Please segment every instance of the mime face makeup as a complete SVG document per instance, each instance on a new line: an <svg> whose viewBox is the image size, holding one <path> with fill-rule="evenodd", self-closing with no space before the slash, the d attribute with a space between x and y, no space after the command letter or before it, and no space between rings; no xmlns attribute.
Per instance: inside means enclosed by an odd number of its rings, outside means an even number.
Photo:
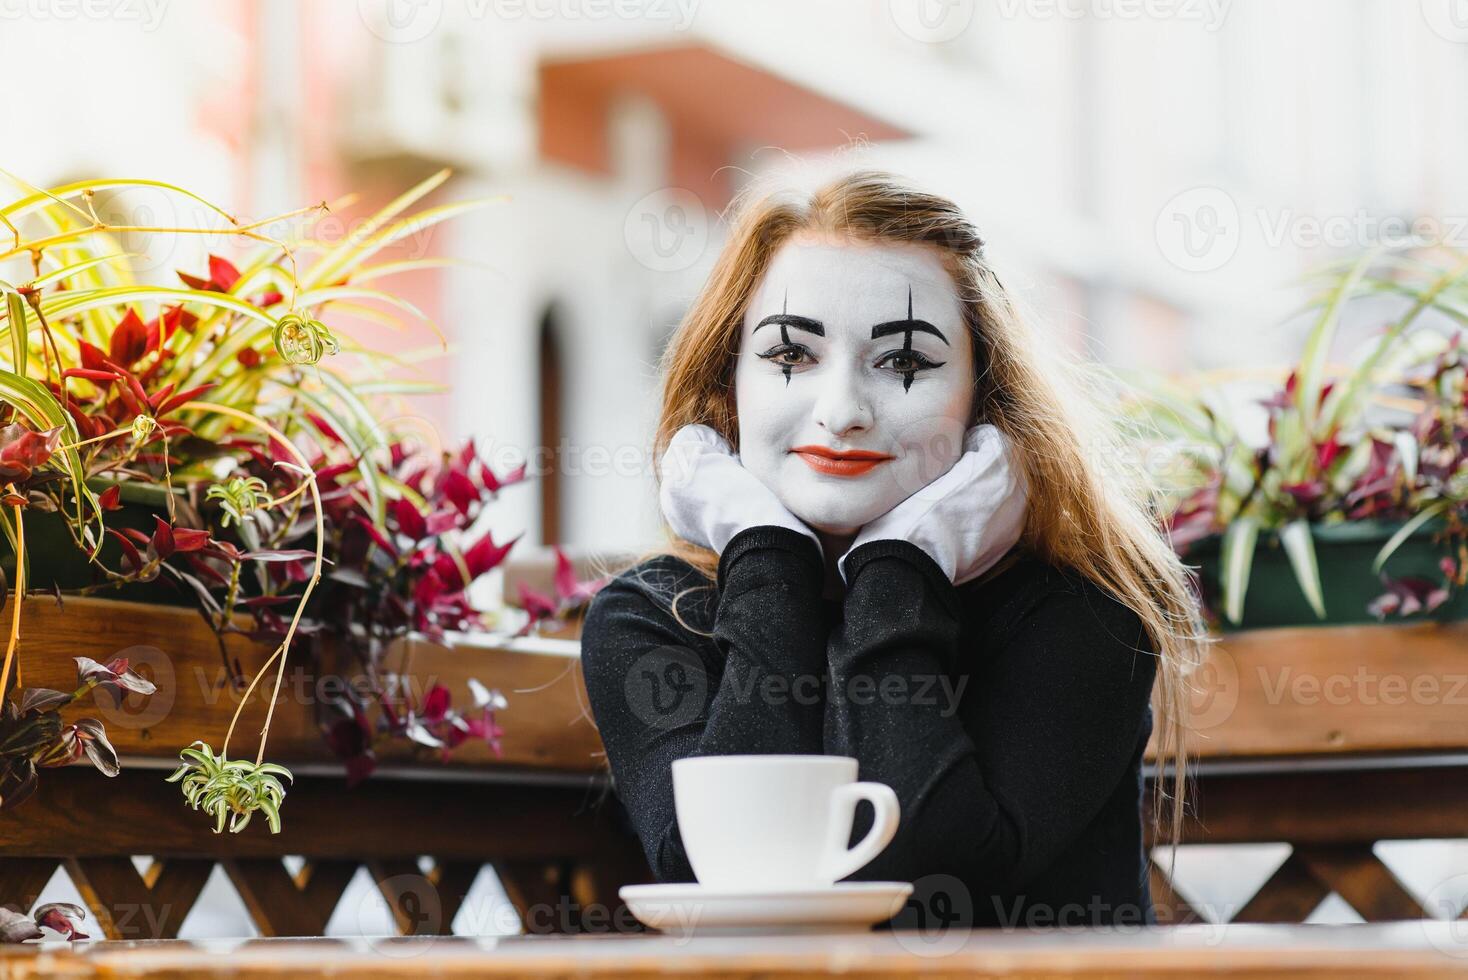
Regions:
<svg viewBox="0 0 1468 980"><path fill-rule="evenodd" d="M746 311L735 373L740 458L744 466L772 489L790 511L814 529L832 534L852 534L946 472L962 453L962 439L973 409L975 379L973 349L955 285L934 248L906 243L877 243L805 233L791 237L775 254Z"/></svg>

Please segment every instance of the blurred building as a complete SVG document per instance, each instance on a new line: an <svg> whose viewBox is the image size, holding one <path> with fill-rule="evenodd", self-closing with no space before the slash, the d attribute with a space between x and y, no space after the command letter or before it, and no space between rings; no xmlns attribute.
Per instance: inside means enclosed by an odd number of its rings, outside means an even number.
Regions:
<svg viewBox="0 0 1468 980"><path fill-rule="evenodd" d="M46 78L46 85L3 87L6 118L33 120L7 138L4 166L38 183L97 173L145 174L176 181L257 217L356 190L378 203L445 164L457 173L431 203L484 195L508 198L405 244L407 253L460 256L476 267L402 275L392 285L443 325L453 344L445 356L424 332L410 340L367 321L352 324L361 342L403 354L411 372L449 387L412 410L447 442L472 435L502 467L526 458L539 483L504 497L495 526L529 531L527 539L617 550L647 544L657 523L647 449L656 405L656 359L720 248L719 211L746 179L775 170L804 181L855 164L889 167L960 201L974 215L1006 277L1056 342L1117 365L1171 371L1264 363L1292 353L1300 330L1284 320L1305 296L1296 279L1310 263L1363 248L1422 217L1468 215L1457 171L1468 136L1460 121L1468 69L1464 32L1430 2L1310 0L1283 6L1242 0L1139 5L1021 0L870 0L792 4L765 0L371 0L328 5L276 0L186 5L157 0L60 14L62 5L18 7L0 21L0 53L10 78ZM201 260L184 241L158 270Z"/></svg>

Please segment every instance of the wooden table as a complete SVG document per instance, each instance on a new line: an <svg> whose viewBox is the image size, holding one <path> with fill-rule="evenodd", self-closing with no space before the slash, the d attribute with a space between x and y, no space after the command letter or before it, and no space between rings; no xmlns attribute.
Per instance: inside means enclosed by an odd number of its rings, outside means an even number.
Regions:
<svg viewBox="0 0 1468 980"><path fill-rule="evenodd" d="M1468 928L1445 921L1341 926L1230 925L1135 929L1035 931L981 931L937 937L911 932L799 936L693 937L611 934L568 937L529 936L505 938L403 937L376 939L264 939L235 942L111 941L12 948L0 952L0 978L121 976L262 978L328 972L337 977L529 976L534 977L695 975L709 977L851 976L868 977L900 975L1042 977L1173 976L1416 977L1468 975Z"/></svg>

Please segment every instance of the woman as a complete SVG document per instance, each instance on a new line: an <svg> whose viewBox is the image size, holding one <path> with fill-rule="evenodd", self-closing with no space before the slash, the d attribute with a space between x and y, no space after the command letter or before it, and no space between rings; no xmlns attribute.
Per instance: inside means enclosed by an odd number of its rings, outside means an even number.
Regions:
<svg viewBox="0 0 1468 980"><path fill-rule="evenodd" d="M902 822L893 843L856 878L942 884L953 915L981 925L1152 922L1141 809L1141 759L1158 710L1162 758L1172 765L1173 838L1181 821L1184 676L1197 658L1199 629L1185 571L1154 524L1139 480L1121 478L1102 415L1054 378L984 257L978 233L954 204L872 171L835 179L806 199L767 194L742 207L712 274L665 354L665 389L655 448L671 544L615 577L595 598L583 627L583 670L616 785L659 881L694 881L676 826L669 764L680 756L761 753L836 754L858 758L861 779L888 783L901 800Z"/></svg>

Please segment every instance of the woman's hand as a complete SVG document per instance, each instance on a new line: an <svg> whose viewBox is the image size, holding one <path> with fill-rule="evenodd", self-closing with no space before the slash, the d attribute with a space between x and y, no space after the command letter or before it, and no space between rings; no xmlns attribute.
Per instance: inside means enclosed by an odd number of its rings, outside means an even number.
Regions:
<svg viewBox="0 0 1468 980"><path fill-rule="evenodd" d="M725 439L708 425L696 424L682 426L674 435L659 463L661 511L673 531L680 537L721 554L734 535L745 528L761 525L784 526L809 536L820 547L819 537L806 525L792 514L766 485L744 467Z"/></svg>
<svg viewBox="0 0 1468 980"><path fill-rule="evenodd" d="M845 581L845 557L868 541L888 539L906 540L918 546L934 560L956 586L987 572L1020 538L1025 524L1027 486L1021 471L1011 462L1008 439L992 423L974 426L964 435L964 454L942 475L863 528L838 564Z"/></svg>

